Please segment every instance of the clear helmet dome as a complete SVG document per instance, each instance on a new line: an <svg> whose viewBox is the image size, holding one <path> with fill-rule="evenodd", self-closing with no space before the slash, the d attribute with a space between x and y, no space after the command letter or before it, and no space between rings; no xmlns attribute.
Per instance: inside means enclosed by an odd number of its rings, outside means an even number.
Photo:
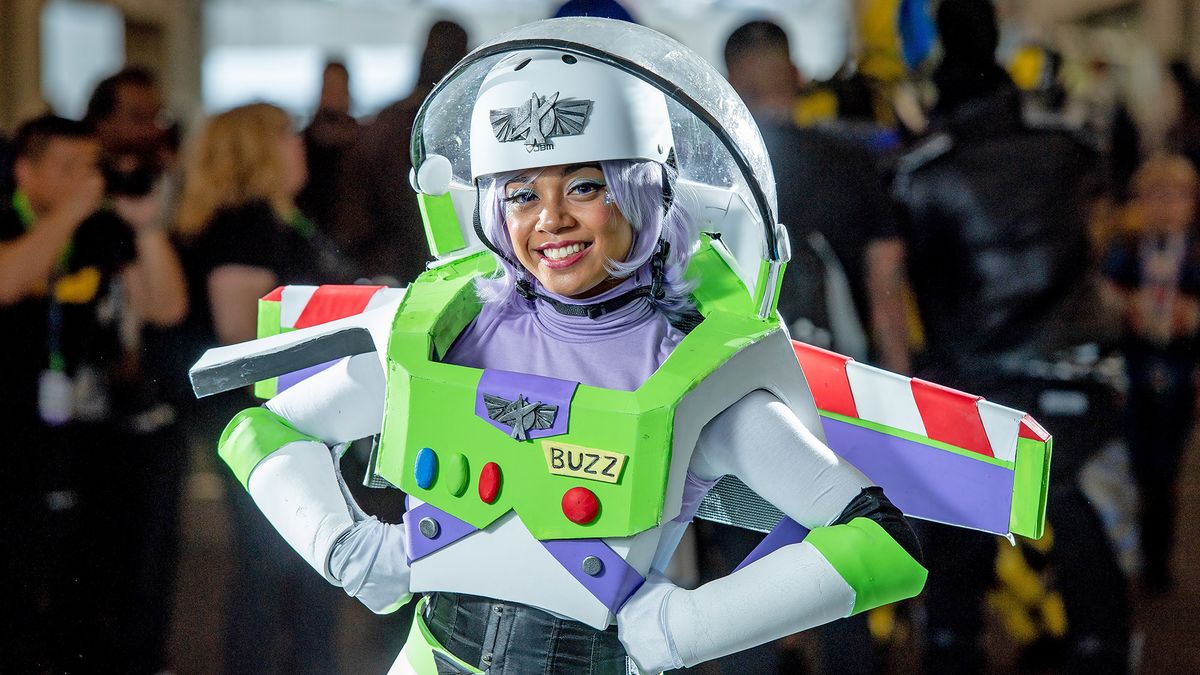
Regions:
<svg viewBox="0 0 1200 675"><path fill-rule="evenodd" d="M650 86L664 96L679 179L675 198L693 214L703 232L718 232L735 259L738 273L765 315L772 313L778 277L790 254L785 230L776 223L776 188L769 158L757 126L743 102L717 69L689 48L657 31L631 23L599 18L573 17L543 20L515 28L478 47L466 57L433 89L416 116L411 143L414 187L425 194L451 194L464 240L470 248L482 244L473 225L477 191L472 168L471 132L476 103L486 79L506 58L511 62L516 51L534 54L547 50L599 62L638 79L637 86ZM530 89L516 105L554 94L553 84L543 93ZM650 150L636 155L655 160L653 143ZM476 134L481 129L476 116Z"/></svg>

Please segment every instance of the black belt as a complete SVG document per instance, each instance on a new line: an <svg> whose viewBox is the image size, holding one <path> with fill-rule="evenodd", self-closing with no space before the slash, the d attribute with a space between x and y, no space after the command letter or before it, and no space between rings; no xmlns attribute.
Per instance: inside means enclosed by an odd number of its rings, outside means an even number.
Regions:
<svg viewBox="0 0 1200 675"><path fill-rule="evenodd" d="M600 631L576 621L557 617L549 613L526 605L475 596L447 593L432 593L426 606L424 616L427 628L436 640L456 657L493 675L512 675L547 672L592 675L626 675L625 650L619 641L616 625Z"/></svg>

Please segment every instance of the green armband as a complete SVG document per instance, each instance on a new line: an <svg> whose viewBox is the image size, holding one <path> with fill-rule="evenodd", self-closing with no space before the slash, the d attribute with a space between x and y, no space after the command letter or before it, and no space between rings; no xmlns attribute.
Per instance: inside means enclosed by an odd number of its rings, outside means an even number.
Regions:
<svg viewBox="0 0 1200 675"><path fill-rule="evenodd" d="M804 540L817 549L856 593L852 615L894 602L916 596L923 588L928 572L877 523L869 518L858 517L845 524L813 529Z"/></svg>
<svg viewBox="0 0 1200 675"><path fill-rule="evenodd" d="M258 463L276 450L291 442L302 440L320 441L295 429L280 416L265 408L258 407L244 410L237 414L224 429L218 444L218 454L234 473L243 487L247 487L249 476Z"/></svg>

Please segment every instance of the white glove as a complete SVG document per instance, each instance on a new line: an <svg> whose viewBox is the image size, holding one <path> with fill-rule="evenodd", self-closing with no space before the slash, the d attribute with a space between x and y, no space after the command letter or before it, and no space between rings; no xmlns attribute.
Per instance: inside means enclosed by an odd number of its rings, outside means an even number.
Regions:
<svg viewBox="0 0 1200 675"><path fill-rule="evenodd" d="M629 656L643 675L657 674L670 669L682 668L684 665L677 652L667 624L667 612L668 602L672 594L680 589L658 571L651 570L645 582L639 589L623 606L617 614L618 635Z"/></svg>
<svg viewBox="0 0 1200 675"><path fill-rule="evenodd" d="M403 526L383 523L373 516L356 522L334 545L330 554L329 572L351 597L355 597L375 613L383 614L395 611L410 599L409 588L410 569L407 563L404 531Z"/></svg>

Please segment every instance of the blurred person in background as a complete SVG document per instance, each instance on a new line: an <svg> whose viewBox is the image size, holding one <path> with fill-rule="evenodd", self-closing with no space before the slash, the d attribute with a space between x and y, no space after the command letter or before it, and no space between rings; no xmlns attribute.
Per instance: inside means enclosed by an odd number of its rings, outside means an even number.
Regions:
<svg viewBox="0 0 1200 675"><path fill-rule="evenodd" d="M164 124L162 95L155 77L149 70L138 67L128 67L101 81L94 90L89 100L84 120L94 128L102 148L102 163L108 193L133 196L148 195L174 160L174 149L169 142L169 131Z"/></svg>
<svg viewBox="0 0 1200 675"><path fill-rule="evenodd" d="M359 123L351 114L352 106L349 71L343 62L332 60L326 63L322 73L322 84L317 107L312 120L303 133L309 180L297 198L297 205L323 231L328 233L332 228L338 208L335 189L341 161L356 140L361 130Z"/></svg>
<svg viewBox="0 0 1200 675"><path fill-rule="evenodd" d="M1167 145L1171 151L1183 155L1196 166L1200 166L1200 85L1186 61L1176 61L1169 64L1168 71L1170 79L1178 90L1179 102L1178 115L1168 132Z"/></svg>
<svg viewBox="0 0 1200 675"><path fill-rule="evenodd" d="M392 285L406 284L426 269L427 245L416 199L407 181L411 165L409 147L413 124L418 107L435 85L467 52L467 34L462 27L452 21L438 21L430 28L413 90L407 97L383 109L363 131L346 158L338 188L337 208L334 217L334 236L348 256L352 258L364 275Z"/></svg>
<svg viewBox="0 0 1200 675"><path fill-rule="evenodd" d="M1062 77L1063 57L1057 50L1040 44L1032 43L1021 46L1005 65L1014 84L1020 89L1025 120L1032 124L1047 126L1053 124L1076 127L1082 126L1067 116L1068 93Z"/></svg>
<svg viewBox="0 0 1200 675"><path fill-rule="evenodd" d="M787 227L795 262L784 279L778 309L797 339L866 361L869 349L864 328L868 260L889 246L901 246L895 218L882 180L875 170L875 158L865 146L820 127L799 127L792 116L805 79L792 60L788 34L776 23L759 19L739 26L727 39L724 52L729 81L755 117L768 150L779 189L779 220ZM864 615L820 628L824 673L869 672L874 669ZM754 548L763 536L746 530L704 522L696 524L703 547L702 581L725 575ZM720 659L722 672L783 672L785 656L768 645Z"/></svg>
<svg viewBox="0 0 1200 675"><path fill-rule="evenodd" d="M190 334L199 342L189 364L206 347L255 339L258 299L282 284L312 284L339 278L338 269L325 269L312 242L313 226L294 204L306 180L304 146L285 111L269 104L257 103L231 109L208 120L188 150L177 226L186 243L185 258L191 294ZM335 594L316 578L267 522L244 491L231 479L226 487L230 494L235 565L227 602L225 673L335 673ZM191 406L195 426L203 431L209 447L214 447L227 414L254 403L248 391L239 396L203 399Z"/></svg>
<svg viewBox="0 0 1200 675"><path fill-rule="evenodd" d="M130 571L125 565L129 514L113 510L115 494L133 489L126 477L138 469L119 430L120 393L114 388L122 362L121 330L130 317L163 327L180 321L186 306L182 277L165 233L135 200L114 198L102 209L105 183L99 166L101 146L88 124L47 115L21 125L14 142L15 193L0 209L0 368L5 375L5 405L0 407L0 425L21 452L11 453L4 530L7 540L22 543L5 556L14 599L4 616L15 624L2 631L4 662L16 672L116 670L133 673L122 639L128 588L112 581Z"/></svg>
<svg viewBox="0 0 1200 675"><path fill-rule="evenodd" d="M120 534L123 554L117 563L122 572L113 576L112 585L123 588L122 649L128 658L128 673L157 673L166 666L165 647L169 629L179 537L178 524L181 484L187 460L176 419L177 394L186 380L178 361L177 328L148 325L131 315L121 331L122 358L114 385L118 400L116 432L130 462L108 502L109 511L124 514L126 527ZM177 322L181 322L187 310L182 269L168 234L176 183L172 170L176 154L170 131L164 126L162 95L155 76L145 69L130 66L99 82L90 98L84 120L95 129L101 148L101 162L107 196L122 207L122 215L131 222L138 221L142 230L156 231L155 244L165 249L156 259L171 267L163 272L174 282Z"/></svg>
<svg viewBox="0 0 1200 675"><path fill-rule="evenodd" d="M1126 584L1099 519L1077 486L1078 469L1107 439L1116 410L1112 391L1085 381L1053 381L1047 375L1071 347L1095 340L1102 332L1090 261L1087 214L1096 158L1092 149L1062 129L1035 129L1022 122L1018 91L994 57L999 38L993 5L986 0L945 0L938 8L937 23L945 54L934 75L939 97L930 122L939 131L900 160L894 191L904 213L907 266L926 331L926 351L915 369L917 376L1025 409L1056 436L1047 511L1054 534L1053 559L1068 621L1063 670L1067 672L1125 672L1128 667L1128 605ZM985 535L928 523L921 534L931 570L925 598L927 613L925 668L927 672L980 672L984 667L982 601L994 578L995 541ZM896 345L882 353L902 356L883 364L893 371L909 371L902 333L879 335ZM872 301L895 306L900 296L880 293ZM904 276L899 266L887 276Z"/></svg>
<svg viewBox="0 0 1200 675"><path fill-rule="evenodd" d="M1063 112L1068 125L1085 130L1095 141L1104 155L1108 166L1106 179L1109 183L1108 191L1113 199L1122 203L1128 200L1130 177L1141 161L1142 134L1135 119L1132 102L1137 96L1131 81L1123 77L1119 66L1109 61L1110 54L1094 57L1084 65L1083 77L1071 84Z"/></svg>
<svg viewBox="0 0 1200 675"><path fill-rule="evenodd" d="M766 21L754 21L737 28L726 41L725 58L730 82L746 103L761 128L781 190L779 210L794 247L828 261L831 249L834 267L840 267L849 285L849 295L830 301L814 297L814 289L823 288L805 273L795 275L791 282L785 280L780 302L780 311L791 324L804 317L818 322L817 312L829 316L822 326L832 329L832 339L821 345L862 360L868 356L862 317L869 317L866 288L872 282L870 261L879 256L894 256L902 244L892 208L882 178L876 170L876 158L868 148L822 127L802 128L793 123L791 111L805 79L792 61L788 37L779 25ZM823 309L813 306L824 301Z"/></svg>
<svg viewBox="0 0 1200 675"><path fill-rule="evenodd" d="M936 42L936 29L929 12L931 3L924 0L862 0L856 3L854 51L850 62L842 69L852 68L852 75L839 91L839 110L844 118L847 112L862 111L864 102L870 109L869 118L859 115L859 119L872 119L891 132L891 141L898 141L900 136L924 128L924 113L919 102L923 97L923 84L913 79L913 74L924 72ZM865 102L861 98L863 93L869 97Z"/></svg>
<svg viewBox="0 0 1200 675"><path fill-rule="evenodd" d="M1171 587L1170 560L1176 516L1177 487L1181 459L1192 430L1196 399L1197 336L1200 331L1200 244L1196 237L1197 192L1200 187L1196 170L1189 160L1179 154L1149 158L1133 176L1135 212L1140 228L1115 241L1107 253L1103 270L1111 296L1120 304L1124 320L1123 352L1129 384L1126 406L1126 434L1141 505L1140 519L1144 586L1152 592L1163 592Z"/></svg>

